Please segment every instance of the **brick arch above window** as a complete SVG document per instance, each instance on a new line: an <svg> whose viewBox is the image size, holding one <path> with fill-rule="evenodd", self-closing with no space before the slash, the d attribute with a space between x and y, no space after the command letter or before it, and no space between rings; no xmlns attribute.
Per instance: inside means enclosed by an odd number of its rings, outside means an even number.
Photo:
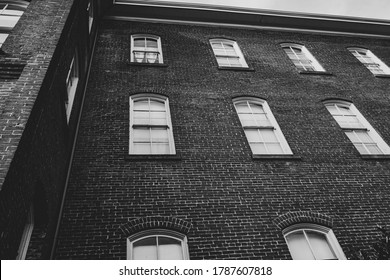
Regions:
<svg viewBox="0 0 390 280"><path fill-rule="evenodd" d="M136 218L128 221L128 222L120 226L121 231L125 236L129 236L142 231L154 229L166 229L176 231L183 234L187 235L190 230L193 224L180 218L165 216L150 216L148 217Z"/></svg>
<svg viewBox="0 0 390 280"><path fill-rule="evenodd" d="M274 219L274 223L279 229L283 229L295 224L304 223L312 223L322 225L331 228L333 227L333 218L327 215L321 213L309 211L295 211L293 212L289 212L281 215Z"/></svg>

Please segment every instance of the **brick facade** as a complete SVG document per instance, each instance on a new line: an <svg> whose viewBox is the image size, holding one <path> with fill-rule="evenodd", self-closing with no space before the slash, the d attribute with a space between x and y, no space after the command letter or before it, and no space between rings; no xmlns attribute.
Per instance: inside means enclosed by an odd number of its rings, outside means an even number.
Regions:
<svg viewBox="0 0 390 280"><path fill-rule="evenodd" d="M281 230L294 223L309 222L331 227L347 258L352 258L360 251L370 258L376 258L372 245L381 237L375 225L388 226L390 219L390 159L363 159L326 109L322 100L333 98L350 100L381 135L386 142L390 144L390 101L389 97L390 79L374 77L346 48L353 46L368 48L390 66L390 40L350 36L342 36L220 27L105 20L101 23L83 110L55 259L126 259L126 238L149 221L159 228L178 229L177 223L184 222L188 241L190 259L291 259L290 254ZM139 93L155 93L167 96L169 100L177 157L129 157L129 96ZM254 159L231 99L240 96L260 97L267 101L296 159ZM131 34L153 34L161 37L165 67L141 66L129 64L130 38ZM251 71L219 70L209 42L213 38L227 38L237 42ZM308 75L300 74L279 45L286 42L302 43L331 75Z"/></svg>

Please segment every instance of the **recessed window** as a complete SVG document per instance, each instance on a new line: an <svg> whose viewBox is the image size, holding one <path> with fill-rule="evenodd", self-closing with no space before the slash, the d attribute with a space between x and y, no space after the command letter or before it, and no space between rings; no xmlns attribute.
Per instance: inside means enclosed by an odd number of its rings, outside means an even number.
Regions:
<svg viewBox="0 0 390 280"><path fill-rule="evenodd" d="M133 235L127 239L127 259L136 260L187 260L189 259L187 243L187 239L185 235L177 232L166 230L149 230Z"/></svg>
<svg viewBox="0 0 390 280"><path fill-rule="evenodd" d="M24 260L26 257L32 234L34 226L34 211L33 204L32 204L29 211L23 232L19 248L17 257L16 259L20 260Z"/></svg>
<svg viewBox="0 0 390 280"><path fill-rule="evenodd" d="M148 35L142 34L144 35L131 35L131 62L141 63L148 64L163 64L163 58L161 45L161 41L160 37L152 35Z"/></svg>
<svg viewBox="0 0 390 280"><path fill-rule="evenodd" d="M261 99L253 98L235 98L234 103L235 107L253 154L258 155L292 155L292 152L283 134L266 101Z"/></svg>
<svg viewBox="0 0 390 280"><path fill-rule="evenodd" d="M329 101L325 102L325 106L354 145L361 155L377 155L390 154L390 149L389 147L375 130L352 103L343 101L335 100L337 101Z"/></svg>
<svg viewBox="0 0 390 280"><path fill-rule="evenodd" d="M87 8L88 16L88 24L89 32L91 32L93 24L94 18L94 0L89 0Z"/></svg>
<svg viewBox="0 0 390 280"><path fill-rule="evenodd" d="M130 154L142 154L146 155L155 154L175 154L175 150L173 136L169 107L168 98L154 94L139 94L130 97Z"/></svg>
<svg viewBox="0 0 390 280"><path fill-rule="evenodd" d="M294 260L329 260L346 259L344 254L332 230L326 227L314 224L296 224L284 230L283 233L291 255Z"/></svg>
<svg viewBox="0 0 390 280"><path fill-rule="evenodd" d="M304 45L285 43L283 44L281 44L281 45L283 49L299 71L306 72L325 72L325 70L311 54Z"/></svg>
<svg viewBox="0 0 390 280"><path fill-rule="evenodd" d="M390 75L390 68L377 57L369 50L361 48L348 48L348 49L361 63L365 65L367 69L368 69L375 75Z"/></svg>
<svg viewBox="0 0 390 280"><path fill-rule="evenodd" d="M248 66L240 49L235 41L228 40L224 39L211 39L210 42L219 66L222 67L238 67L247 68Z"/></svg>
<svg viewBox="0 0 390 280"><path fill-rule="evenodd" d="M70 117L76 92L79 79L79 68L78 55L77 50L76 50L70 66L66 80L67 96L66 95L65 105L67 120L69 122Z"/></svg>

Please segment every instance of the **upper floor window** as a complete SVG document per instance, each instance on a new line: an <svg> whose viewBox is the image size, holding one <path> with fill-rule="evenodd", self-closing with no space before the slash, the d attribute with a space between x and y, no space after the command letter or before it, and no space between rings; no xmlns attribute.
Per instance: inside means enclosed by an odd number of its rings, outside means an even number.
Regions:
<svg viewBox="0 0 390 280"><path fill-rule="evenodd" d="M163 57L162 53L161 40L159 36L141 34L139 35L131 35L131 62L143 63L152 64L156 63L163 64Z"/></svg>
<svg viewBox="0 0 390 280"><path fill-rule="evenodd" d="M216 58L219 66L224 67L240 67L247 68L248 66L240 49L235 41L228 40L224 39L211 39L210 42Z"/></svg>
<svg viewBox="0 0 390 280"><path fill-rule="evenodd" d="M288 155L292 155L292 152L283 134L266 101L258 98L235 98L234 103L235 107L253 154L260 155L278 155L283 154Z"/></svg>
<svg viewBox="0 0 390 280"><path fill-rule="evenodd" d="M288 56L292 61L299 71L306 72L325 72L325 70L311 54L307 49L305 46L297 44L286 43L282 43L281 46Z"/></svg>
<svg viewBox="0 0 390 280"><path fill-rule="evenodd" d="M188 260L189 258L186 236L180 233L168 230L157 229L155 230L150 230L141 232L131 236L127 240L127 259L136 260Z"/></svg>
<svg viewBox="0 0 390 280"><path fill-rule="evenodd" d="M154 94L140 94L130 97L130 145L129 150L130 154L143 154L147 155L152 154L175 154L175 149L169 107L168 98Z"/></svg>
<svg viewBox="0 0 390 280"><path fill-rule="evenodd" d="M79 70L78 53L76 48L75 53L70 66L66 80L67 95L66 97L65 104L67 120L69 122L70 117L76 92L79 79Z"/></svg>
<svg viewBox="0 0 390 280"><path fill-rule="evenodd" d="M328 110L360 153L364 155L375 155L390 154L390 149L389 147L375 130L352 103L344 101L337 100L335 101L326 101L325 105Z"/></svg>
<svg viewBox="0 0 390 280"><path fill-rule="evenodd" d="M19 1L0 1L0 48L8 36L9 33L14 27L28 6L30 1L17 0Z"/></svg>
<svg viewBox="0 0 390 280"><path fill-rule="evenodd" d="M296 224L284 230L283 233L291 255L294 260L329 260L346 259L344 254L332 230L326 227L314 224Z"/></svg>
<svg viewBox="0 0 390 280"><path fill-rule="evenodd" d="M390 68L378 58L369 50L361 48L348 48L349 51L362 63L375 75L390 75Z"/></svg>

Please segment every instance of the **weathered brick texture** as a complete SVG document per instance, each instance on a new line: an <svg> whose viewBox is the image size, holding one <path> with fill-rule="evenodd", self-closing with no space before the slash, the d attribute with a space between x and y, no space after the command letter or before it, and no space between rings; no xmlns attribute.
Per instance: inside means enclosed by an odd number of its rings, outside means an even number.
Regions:
<svg viewBox="0 0 390 280"><path fill-rule="evenodd" d="M366 160L362 158L321 102L328 97L350 99L386 142L390 144L390 79L376 78L354 57L348 52L347 47L358 46L368 48L390 66L390 41L380 39L199 26L111 21L106 20L101 24L83 111L56 255L57 259L126 259L126 236L117 234L129 221L145 219L149 217L170 217L182 220L192 225L187 234L191 259L291 259L281 229L293 222L317 222L331 227L347 257L351 257L355 251L362 250L372 257L374 253L370 246L378 240L376 225L390 226L390 160ZM175 144L180 159L174 160L133 159L127 158L129 142L129 95L147 92L160 93L169 98ZM301 160L254 160L231 99L239 96L254 96L266 99L293 152ZM129 65L130 34L157 34L162 40L165 68ZM236 41L253 71L237 71L219 70L209 43L210 38L228 38ZM301 75L278 44L285 42L303 43L331 75Z"/></svg>

